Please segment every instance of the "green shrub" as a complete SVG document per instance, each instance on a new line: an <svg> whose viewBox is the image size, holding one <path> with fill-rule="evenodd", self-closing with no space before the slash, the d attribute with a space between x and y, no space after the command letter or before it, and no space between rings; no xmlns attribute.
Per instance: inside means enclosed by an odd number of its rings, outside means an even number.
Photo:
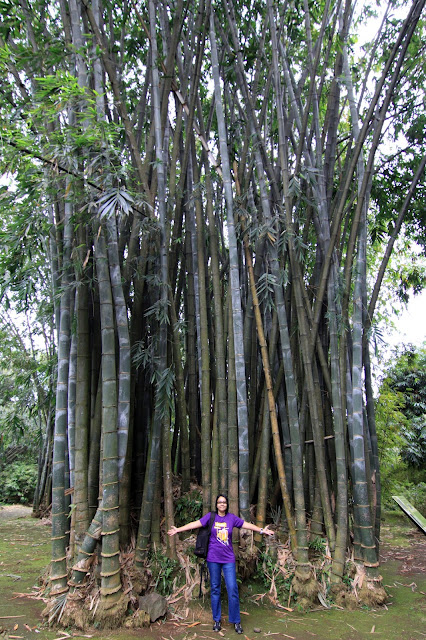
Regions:
<svg viewBox="0 0 426 640"><path fill-rule="evenodd" d="M32 463L16 461L2 469L2 481L0 487L0 501L8 504L20 503L27 504L32 501L37 481L37 465Z"/></svg>
<svg viewBox="0 0 426 640"><path fill-rule="evenodd" d="M309 540L308 545L309 549L316 552L316 553L324 555L326 551L326 540L322 538L318 537L314 537Z"/></svg>
<svg viewBox="0 0 426 640"><path fill-rule="evenodd" d="M385 510L396 510L398 507L392 496L397 495L403 496L412 503L414 507L425 515L426 509L426 468L416 468L405 461L396 449L389 448L384 453L381 460L381 471L382 505Z"/></svg>
<svg viewBox="0 0 426 640"><path fill-rule="evenodd" d="M179 527L190 522L196 521L202 517L203 513L203 505L201 493L197 490L193 490L188 493L183 494L176 502L175 514L176 526Z"/></svg>
<svg viewBox="0 0 426 640"><path fill-rule="evenodd" d="M426 482L420 482L420 483L413 485L410 492L410 498L409 498L413 505L422 515L426 517Z"/></svg>
<svg viewBox="0 0 426 640"><path fill-rule="evenodd" d="M184 580L184 572L182 572L178 561L169 558L160 551L153 550L149 556L149 567L152 573L153 585L156 592L166 597L172 594L175 589L178 582Z"/></svg>
<svg viewBox="0 0 426 640"><path fill-rule="evenodd" d="M254 577L256 581L261 583L268 590L275 587L278 599L283 604L288 604L288 600L291 593L291 583L294 576L294 572L287 571L280 566L273 554L267 551L259 551L257 567Z"/></svg>
<svg viewBox="0 0 426 640"><path fill-rule="evenodd" d="M383 495L382 504L385 510L389 510L393 511L399 509L398 504L394 501L392 496L396 495L405 497L422 515L426 516L426 482L420 482L416 483L407 479L401 481L397 478L391 478L387 485L386 491Z"/></svg>

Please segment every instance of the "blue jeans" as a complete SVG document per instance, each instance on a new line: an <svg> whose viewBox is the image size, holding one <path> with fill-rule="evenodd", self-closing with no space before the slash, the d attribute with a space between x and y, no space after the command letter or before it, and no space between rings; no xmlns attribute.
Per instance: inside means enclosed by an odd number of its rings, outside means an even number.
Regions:
<svg viewBox="0 0 426 640"><path fill-rule="evenodd" d="M223 571L228 597L228 619L231 624L240 623L240 608L238 588L236 577L236 567L235 563L227 563L207 562L210 575L211 602L213 621L220 621L221 617L221 572Z"/></svg>

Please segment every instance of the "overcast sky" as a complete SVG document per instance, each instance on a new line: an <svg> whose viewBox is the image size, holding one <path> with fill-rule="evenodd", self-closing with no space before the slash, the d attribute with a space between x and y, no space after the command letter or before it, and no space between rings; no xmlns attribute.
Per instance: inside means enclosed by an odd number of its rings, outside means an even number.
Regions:
<svg viewBox="0 0 426 640"><path fill-rule="evenodd" d="M389 341L395 345L401 343L411 343L419 347L426 339L426 291L423 291L422 293L411 298L409 303L407 309L402 312L398 319L394 320L397 330L393 332L389 337Z"/></svg>

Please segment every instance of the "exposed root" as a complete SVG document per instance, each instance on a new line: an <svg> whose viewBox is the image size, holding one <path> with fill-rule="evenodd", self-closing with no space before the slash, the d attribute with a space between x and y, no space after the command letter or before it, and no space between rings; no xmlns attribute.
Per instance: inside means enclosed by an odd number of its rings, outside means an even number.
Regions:
<svg viewBox="0 0 426 640"><path fill-rule="evenodd" d="M367 606L372 608L377 606L381 606L385 604L388 598L387 594L384 588L381 583L381 577L378 581L378 579L370 580L372 579L366 579L363 584L359 592L359 599L360 603Z"/></svg>
<svg viewBox="0 0 426 640"><path fill-rule="evenodd" d="M125 594L121 594L118 598L110 596L106 598L101 598L96 614L96 620L98 628L105 629L114 629L123 626L126 617L129 599Z"/></svg>
<svg viewBox="0 0 426 640"><path fill-rule="evenodd" d="M98 589L92 587L92 591L85 589L72 593L68 592L61 600L57 598L51 600L42 612L42 617L47 620L48 624L64 628L71 627L84 631L90 627L96 622L97 627L103 629L113 629L122 626L127 615L129 600L129 594L118 594L114 597L101 599Z"/></svg>
<svg viewBox="0 0 426 640"><path fill-rule="evenodd" d="M137 568L134 566L130 566L127 571L127 577L132 589L133 593L138 595L146 593L148 589L151 582L152 576L152 572L147 566L142 569Z"/></svg>
<svg viewBox="0 0 426 640"><path fill-rule="evenodd" d="M353 580L353 590L359 602L363 605L370 607L382 606L388 599L387 593L382 585L382 577L380 576L374 577L367 575L364 565L358 564L356 566L356 571Z"/></svg>
<svg viewBox="0 0 426 640"><path fill-rule="evenodd" d="M312 608L313 601L308 598L304 597L299 597L297 601L298 609L302 611L308 611Z"/></svg>
<svg viewBox="0 0 426 640"><path fill-rule="evenodd" d="M57 625L63 627L73 627L83 631L87 629L93 622L93 618L88 610L82 605L81 598L75 598L69 597L65 608L62 617L57 621Z"/></svg>
<svg viewBox="0 0 426 640"><path fill-rule="evenodd" d="M138 628L145 626L149 626L150 622L150 617L148 613L142 610L136 610L133 615L127 618L124 622L124 626L129 629Z"/></svg>
<svg viewBox="0 0 426 640"><path fill-rule="evenodd" d="M343 585L334 585L331 590L332 595L333 593L335 603L339 606L352 611L358 608L359 604L358 600L355 593L344 588Z"/></svg>
<svg viewBox="0 0 426 640"><path fill-rule="evenodd" d="M309 601L310 605L314 604L316 602L320 587L312 572L307 573L307 572L296 571L296 572L292 581L292 587L293 591L298 597L297 601L300 606L301 600ZM304 605L303 608L307 608Z"/></svg>
<svg viewBox="0 0 426 640"><path fill-rule="evenodd" d="M75 585L69 581L69 591L60 597L51 598L42 615L49 625L65 628L70 627L85 631L95 623L98 628L115 628L123 625L129 603L132 599L132 587L128 574L125 560L122 564L122 585L124 592L101 600L100 591L99 569L97 562L91 563L90 570L81 584ZM137 602L137 596L134 596L133 602Z"/></svg>

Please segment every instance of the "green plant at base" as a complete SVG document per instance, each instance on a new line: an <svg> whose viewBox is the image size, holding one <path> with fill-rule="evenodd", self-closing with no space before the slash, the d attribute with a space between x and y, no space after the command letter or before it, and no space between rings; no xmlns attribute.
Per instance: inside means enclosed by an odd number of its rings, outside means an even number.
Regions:
<svg viewBox="0 0 426 640"><path fill-rule="evenodd" d="M281 603L286 604L288 603L288 598L290 594L291 584L294 574L289 572L284 573L282 569L274 557L273 558L269 552L260 550L258 558L258 562L256 572L254 576L255 579L260 581L268 590L274 585L276 589L278 599Z"/></svg>
<svg viewBox="0 0 426 640"><path fill-rule="evenodd" d="M353 583L353 578L351 578L346 572L343 576L342 580L344 585L350 589L352 589Z"/></svg>
<svg viewBox="0 0 426 640"><path fill-rule="evenodd" d="M179 562L169 558L163 554L160 550L155 550L149 554L149 565L152 575L153 583L151 583L157 593L164 596L168 596L172 594L176 587L179 575L181 575Z"/></svg>
<svg viewBox="0 0 426 640"><path fill-rule="evenodd" d="M203 516L203 505L201 493L197 490L193 490L188 493L183 495L177 500L175 509L176 525L178 527L190 522L197 520Z"/></svg>
<svg viewBox="0 0 426 640"><path fill-rule="evenodd" d="M322 538L316 537L317 538L312 538L308 543L309 549L316 551L317 553L324 554L326 550L326 540Z"/></svg>

